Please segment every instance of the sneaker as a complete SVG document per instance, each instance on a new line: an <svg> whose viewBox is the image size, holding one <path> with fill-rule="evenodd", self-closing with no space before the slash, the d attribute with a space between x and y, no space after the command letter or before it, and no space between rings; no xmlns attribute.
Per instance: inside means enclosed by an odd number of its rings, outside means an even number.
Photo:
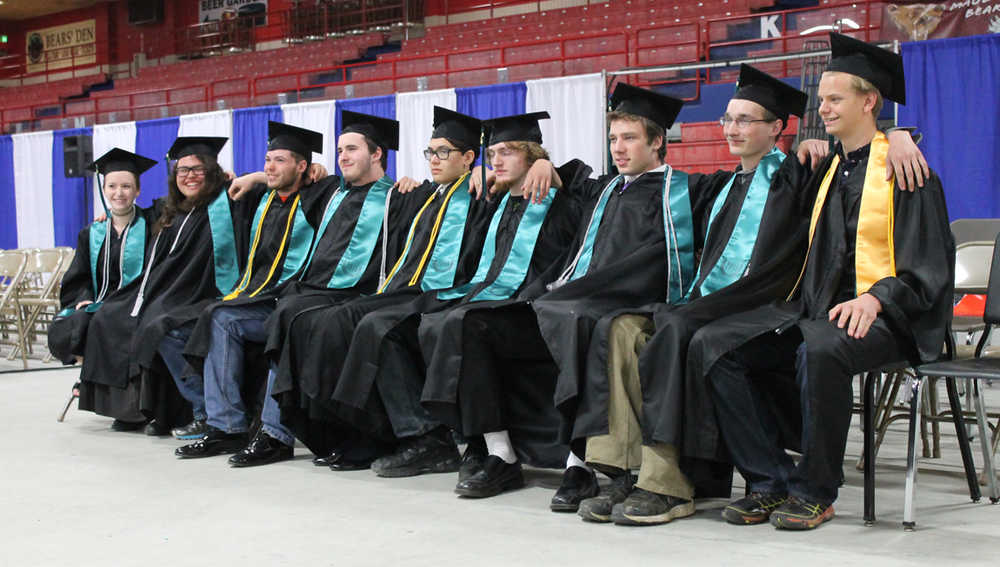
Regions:
<svg viewBox="0 0 1000 567"><path fill-rule="evenodd" d="M377 459L371 463L371 468L378 476L394 478L415 476L428 473L447 473L459 471L460 461L457 447L450 433L442 428L418 437L406 439L395 453Z"/></svg>
<svg viewBox="0 0 1000 567"><path fill-rule="evenodd" d="M197 419L184 426L174 429L170 432L176 439L183 440L200 439L210 429L205 420L203 419L199 420Z"/></svg>
<svg viewBox="0 0 1000 567"><path fill-rule="evenodd" d="M611 517L614 506L625 501L632 489L637 477L629 472L623 470L621 474L612 479L611 483L601 488L597 496L581 501L577 512L579 516L588 521L606 523L612 521Z"/></svg>
<svg viewBox="0 0 1000 567"><path fill-rule="evenodd" d="M740 525L749 525L762 523L767 521L773 512L787 501L787 495L770 493L752 492L750 495L732 502L723 509L722 516L728 523Z"/></svg>
<svg viewBox="0 0 1000 567"><path fill-rule="evenodd" d="M613 507L611 520L617 525L655 525L667 523L675 519L690 516L695 513L695 505L693 501L652 492L636 487L621 504Z"/></svg>
<svg viewBox="0 0 1000 567"><path fill-rule="evenodd" d="M770 521L776 528L794 530L810 530L833 518L835 514L832 506L809 502L796 497L790 496L787 501L771 513Z"/></svg>

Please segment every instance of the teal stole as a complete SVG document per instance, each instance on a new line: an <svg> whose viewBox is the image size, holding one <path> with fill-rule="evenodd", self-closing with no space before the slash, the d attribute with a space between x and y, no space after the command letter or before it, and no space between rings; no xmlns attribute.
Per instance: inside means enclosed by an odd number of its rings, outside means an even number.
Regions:
<svg viewBox="0 0 1000 567"><path fill-rule="evenodd" d="M365 268L370 261L383 226L387 197L394 184L393 180L384 175L368 190L349 243L341 257L326 287L333 289L344 289L354 287L362 276ZM303 274L308 269L319 243L336 211L342 203L348 191L342 178L339 189L331 196L316 234Z"/></svg>
<svg viewBox="0 0 1000 567"><path fill-rule="evenodd" d="M239 278L239 270L232 216L227 192L225 187L219 194L207 207L207 212L212 240L214 263L214 271L216 286L219 292L224 295L235 287Z"/></svg>
<svg viewBox="0 0 1000 567"><path fill-rule="evenodd" d="M742 277L749 264L758 235L760 224L773 177L787 156L776 147L762 158L755 171L743 202L735 225L722 253L717 261L709 270L697 289L702 297L729 285ZM710 236L716 218L726 200L736 177L735 173L714 202L709 220L707 241ZM701 281L701 268L700 264L694 282ZM687 300L693 292L693 287L688 293Z"/></svg>
<svg viewBox="0 0 1000 567"><path fill-rule="evenodd" d="M526 276L542 225L557 191L552 187L543 202L538 204L529 202L519 224L508 256L500 272L494 281L470 299L471 302L509 299L522 284ZM469 283L451 290L443 291L438 294L438 299L449 300L464 296L472 288L484 282L494 259L496 246L496 235L499 223L507 206L510 196L508 192L504 197L491 221L482 254L473 280Z"/></svg>
<svg viewBox="0 0 1000 567"><path fill-rule="evenodd" d="M120 253L119 266L121 276L118 289L125 287L141 274L145 257L146 237L146 219L136 211L135 218L131 224L125 229ZM110 218L103 222L92 224L89 230L89 251L91 272L95 301L84 308L88 312L96 312L104 298L98 285L97 277L99 266L99 257L101 248L105 246L108 233L111 228L112 221ZM139 231L138 236L133 236L133 231ZM69 310L68 308L58 315Z"/></svg>
<svg viewBox="0 0 1000 567"><path fill-rule="evenodd" d="M454 193L449 201L427 266L421 279L420 285L423 291L448 288L454 286L454 281L458 266L464 232L472 197L468 192L468 177Z"/></svg>
<svg viewBox="0 0 1000 567"><path fill-rule="evenodd" d="M662 197L664 234L666 243L668 274L668 285L667 302L672 303L681 301L691 280L691 274L695 271L692 214L688 189L688 175L667 166L663 176ZM623 176L619 175L608 184L603 191L589 223L579 258L569 279L574 280L584 276L589 269L596 237L610 194ZM627 190L627 183L622 190Z"/></svg>
<svg viewBox="0 0 1000 567"><path fill-rule="evenodd" d="M314 230L307 220L303 211L300 198L299 204L295 210L291 233L282 265L282 271L276 284L280 284L296 273L303 265L308 256L310 248L314 235ZM261 201L255 213L252 225L252 231L250 239L251 244L257 241L257 233L261 218L268 207L270 200L266 195ZM297 195L290 195L289 199L294 199ZM247 270L253 268L248 263Z"/></svg>

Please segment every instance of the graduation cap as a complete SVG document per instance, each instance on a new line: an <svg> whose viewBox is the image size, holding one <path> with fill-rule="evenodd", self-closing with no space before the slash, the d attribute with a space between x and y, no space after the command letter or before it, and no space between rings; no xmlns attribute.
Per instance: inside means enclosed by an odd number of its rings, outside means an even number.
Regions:
<svg viewBox="0 0 1000 567"><path fill-rule="evenodd" d="M782 120L783 124L787 125L789 114L803 117L808 100L807 94L768 74L743 63L740 68L737 93L731 98L751 101L757 103Z"/></svg>
<svg viewBox="0 0 1000 567"><path fill-rule="evenodd" d="M626 83L619 83L611 96L611 105L614 111L640 116L648 119L659 125L665 130L669 129L673 124L683 105L683 101L669 96L660 94L653 91L632 86Z"/></svg>
<svg viewBox="0 0 1000 567"><path fill-rule="evenodd" d="M312 152L323 154L323 135L318 132L275 121L268 121L268 151L285 149L303 156L307 163L311 163Z"/></svg>
<svg viewBox="0 0 1000 567"><path fill-rule="evenodd" d="M434 106L433 131L431 138L446 138L458 142L465 148L477 148L481 139L482 123L479 119L438 106Z"/></svg>
<svg viewBox="0 0 1000 567"><path fill-rule="evenodd" d="M538 124L538 120L551 118L547 111L541 111L517 115L507 116L484 121L483 124L490 130L488 145L504 142L515 141L542 143L542 134Z"/></svg>
<svg viewBox="0 0 1000 567"><path fill-rule="evenodd" d="M134 153L115 147L110 150L93 162L86 166L87 170L94 171L102 175L106 175L112 172L119 171L127 171L132 173L137 177L157 164L156 161Z"/></svg>
<svg viewBox="0 0 1000 567"><path fill-rule="evenodd" d="M905 105L905 86L903 60L900 55L842 34L830 33L830 41L832 57L827 70L846 73L866 79L878 89L884 98Z"/></svg>
<svg viewBox="0 0 1000 567"><path fill-rule="evenodd" d="M342 125L341 134L354 132L364 135L384 150L399 150L399 121L346 110L342 110Z"/></svg>
<svg viewBox="0 0 1000 567"><path fill-rule="evenodd" d="M168 160L177 160L183 157L194 155L207 155L216 157L228 140L226 137L178 137L168 151L167 156Z"/></svg>

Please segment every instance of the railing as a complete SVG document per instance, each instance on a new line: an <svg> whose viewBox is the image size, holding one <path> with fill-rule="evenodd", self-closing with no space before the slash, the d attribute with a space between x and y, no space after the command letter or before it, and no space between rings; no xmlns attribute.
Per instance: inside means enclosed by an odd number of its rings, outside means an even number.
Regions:
<svg viewBox="0 0 1000 567"><path fill-rule="evenodd" d="M182 57L190 58L205 56L218 55L229 52L249 51L254 49L254 25L258 15L243 15L235 18L211 22L205 22L192 25L182 29L180 49Z"/></svg>
<svg viewBox="0 0 1000 567"><path fill-rule="evenodd" d="M407 26L412 22L423 20L423 1L332 0L316 6L303 6L283 12L283 23L284 37L292 42L342 36L348 33L376 30L388 30L393 26Z"/></svg>
<svg viewBox="0 0 1000 567"><path fill-rule="evenodd" d="M377 63L342 64L316 70L276 73L263 76L220 80L197 86L154 89L77 101L3 109L1 126L8 132L13 123L23 122L30 128L56 128L126 120L140 120L200 111L312 99L349 98L418 90L467 86L612 69L650 68L662 60L677 63L732 59L731 54L752 52L755 46L776 51L789 49L824 32L800 35L797 30L803 15L811 14L817 19L835 15L835 11L850 8L866 15L858 30L849 30L864 39L875 39L879 25L872 16L872 9L881 9L882 1L859 0L851 3L744 16L725 17L699 22L648 27L632 31L597 32L571 37L538 40L436 53L379 59ZM675 70L667 72L630 75L630 82L641 85L684 84L692 86L685 98L698 98L701 84L736 78L703 70ZM754 25L761 17L780 17L779 37L732 39L727 27ZM792 71L786 61L777 69L764 69L777 73Z"/></svg>

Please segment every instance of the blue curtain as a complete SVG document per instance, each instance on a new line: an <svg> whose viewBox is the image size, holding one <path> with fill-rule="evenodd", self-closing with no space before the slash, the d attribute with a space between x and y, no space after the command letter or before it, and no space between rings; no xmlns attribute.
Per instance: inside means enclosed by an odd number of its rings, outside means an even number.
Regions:
<svg viewBox="0 0 1000 567"><path fill-rule="evenodd" d="M13 143L10 135L0 136L0 249L12 249L17 248L17 220L15 194L13 157Z"/></svg>
<svg viewBox="0 0 1000 567"><path fill-rule="evenodd" d="M160 119L136 122L136 153L158 161L157 165L146 172L142 175L141 191L137 201L140 206L147 207L151 205L154 199L165 196L167 192L167 177L168 173L166 155L177 136L179 123L178 117Z"/></svg>
<svg viewBox="0 0 1000 567"><path fill-rule="evenodd" d="M267 147L268 121L283 122L283 114L279 105L241 109L235 109L232 114L233 126L233 141L234 165L235 173L239 175L262 170Z"/></svg>
<svg viewBox="0 0 1000 567"><path fill-rule="evenodd" d="M341 111L346 110L392 119L396 119L396 106L395 95L386 95L386 96L341 100L336 101L336 109L335 130L338 136L341 130ZM395 151L388 151L386 174L391 178L395 180ZM340 175L340 170L338 165L336 174Z"/></svg>
<svg viewBox="0 0 1000 567"><path fill-rule="evenodd" d="M54 236L54 245L76 247L78 231L92 221L93 213L92 202L92 191L93 177L65 178L63 144L64 138L77 135L92 136L92 128L61 130L53 132L52 161L52 177L53 181L52 192Z"/></svg>
<svg viewBox="0 0 1000 567"><path fill-rule="evenodd" d="M525 82L513 83L456 89L456 110L461 113L476 117L482 120L525 113L527 88ZM477 165L481 163L481 157L476 160Z"/></svg>
<svg viewBox="0 0 1000 567"><path fill-rule="evenodd" d="M902 47L906 76L907 104L899 107L899 124L918 126L925 133L921 146L929 164L941 177L951 219L964 218L1000 218L1000 168L997 164L1000 153L1000 84L996 70L1000 68L1000 35L989 35L906 43Z"/></svg>

